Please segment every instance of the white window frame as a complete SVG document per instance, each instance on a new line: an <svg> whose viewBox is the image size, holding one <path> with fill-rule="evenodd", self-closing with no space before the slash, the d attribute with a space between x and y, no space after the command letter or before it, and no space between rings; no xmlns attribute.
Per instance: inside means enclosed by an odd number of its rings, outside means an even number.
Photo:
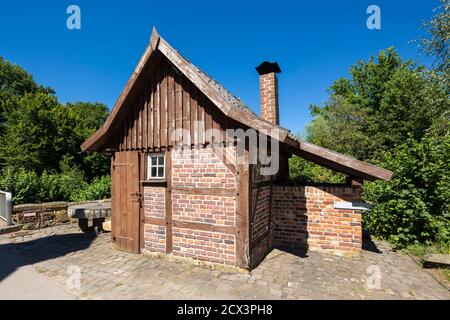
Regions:
<svg viewBox="0 0 450 320"><path fill-rule="evenodd" d="M166 162L165 157L165 153L148 153L147 156L147 180L151 181L158 180L160 181L165 179L165 164ZM161 177L155 176L157 177L152 177L151 174L152 168L156 168L156 173L158 176L158 170L159 168L163 168L163 176ZM157 163L156 165L152 165L152 160L151 162L152 157L157 157ZM158 160L161 156L163 159L163 163L164 164L160 165Z"/></svg>

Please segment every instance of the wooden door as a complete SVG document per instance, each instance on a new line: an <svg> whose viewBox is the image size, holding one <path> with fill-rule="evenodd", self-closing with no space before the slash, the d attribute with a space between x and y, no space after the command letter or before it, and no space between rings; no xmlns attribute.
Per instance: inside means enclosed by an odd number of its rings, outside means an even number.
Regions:
<svg viewBox="0 0 450 320"><path fill-rule="evenodd" d="M139 226L140 204L141 198L139 190L139 154L135 151L115 152L112 164L112 188L111 192L112 202L112 240L113 244L116 249L134 253L139 253L140 249L139 240L140 233Z"/></svg>

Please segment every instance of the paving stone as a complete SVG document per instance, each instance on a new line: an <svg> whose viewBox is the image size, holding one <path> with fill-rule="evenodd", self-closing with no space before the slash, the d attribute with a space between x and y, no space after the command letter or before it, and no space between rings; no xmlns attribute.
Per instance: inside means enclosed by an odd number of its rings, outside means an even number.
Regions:
<svg viewBox="0 0 450 320"><path fill-rule="evenodd" d="M394 252L385 242L374 242L381 253L366 251L356 258L337 257L309 251L307 257L301 257L276 249L271 252L261 264L248 275L220 271L181 262L130 254L112 249L110 241L110 234L101 234L95 237L78 232L74 227L59 227L33 231L29 234L12 238L4 235L0 237L1 248L18 251L28 263L33 264L36 270L45 275L64 288L69 275L67 271L69 266L75 265L80 267L82 286L81 290L69 290L80 299L273 299L450 299L450 293L407 256ZM367 290L367 267L377 265L381 272L381 290Z"/></svg>

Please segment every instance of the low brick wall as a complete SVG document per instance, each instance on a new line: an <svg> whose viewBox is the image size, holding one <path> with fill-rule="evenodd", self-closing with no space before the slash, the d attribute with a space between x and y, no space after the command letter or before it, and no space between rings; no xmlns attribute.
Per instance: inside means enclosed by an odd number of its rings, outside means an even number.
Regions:
<svg viewBox="0 0 450 320"><path fill-rule="evenodd" d="M32 230L50 227L55 225L77 221L77 219L70 219L67 214L67 210L70 205L88 203L92 203L92 201L88 202L80 202L76 203L64 202L54 202L38 204L24 204L13 206L13 220L14 224L21 225L23 230Z"/></svg>
<svg viewBox="0 0 450 320"><path fill-rule="evenodd" d="M290 186L273 186L273 214L274 224L273 245L297 247L305 247L311 250L327 251L339 254L352 254L361 252L362 242L361 211L335 209L333 203L341 201L355 201L360 200L360 188L344 187Z"/></svg>

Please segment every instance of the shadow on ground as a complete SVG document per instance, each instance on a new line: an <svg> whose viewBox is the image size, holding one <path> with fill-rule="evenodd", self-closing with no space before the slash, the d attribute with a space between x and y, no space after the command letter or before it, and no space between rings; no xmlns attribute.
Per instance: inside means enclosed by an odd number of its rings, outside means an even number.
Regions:
<svg viewBox="0 0 450 320"><path fill-rule="evenodd" d="M275 246L274 248L279 250L283 252L291 254L300 258L308 258L308 248L306 247L297 247L279 246Z"/></svg>
<svg viewBox="0 0 450 320"><path fill-rule="evenodd" d="M366 232L364 232L363 235L362 250L369 251L375 253L383 253L377 247L375 243L372 239L370 235Z"/></svg>
<svg viewBox="0 0 450 320"><path fill-rule="evenodd" d="M1 281L20 267L33 264L67 255L67 254L83 250L88 248L97 236L95 233L70 233L72 234L54 235L18 243L9 243L0 245L0 281Z"/></svg>

